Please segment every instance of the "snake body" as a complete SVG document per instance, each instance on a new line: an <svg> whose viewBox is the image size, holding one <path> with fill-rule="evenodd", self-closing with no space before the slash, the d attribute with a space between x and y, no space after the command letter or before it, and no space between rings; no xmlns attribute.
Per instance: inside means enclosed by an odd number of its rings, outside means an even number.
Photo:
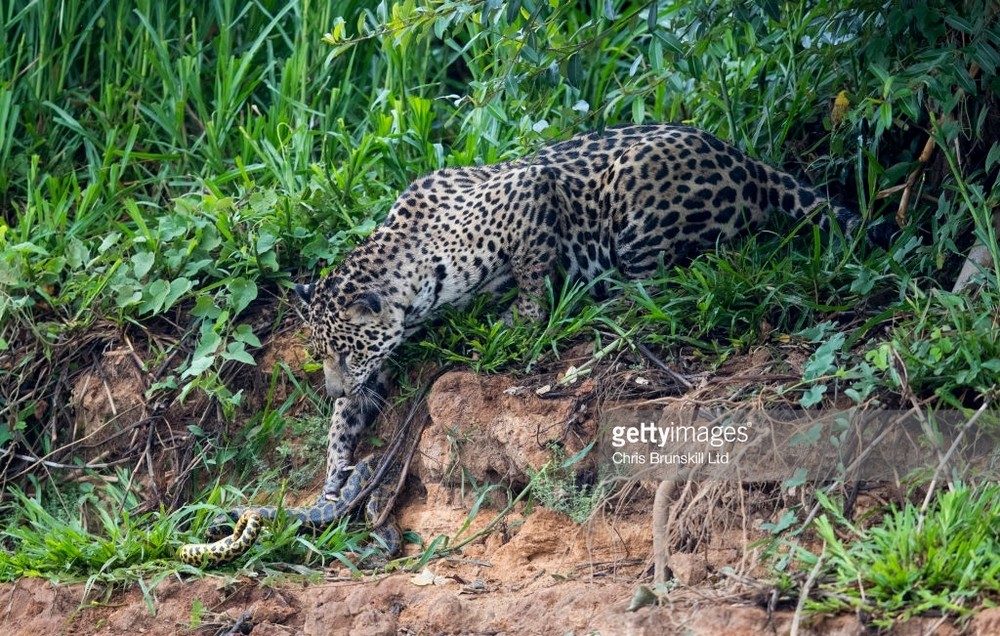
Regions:
<svg viewBox="0 0 1000 636"><path fill-rule="evenodd" d="M446 370L442 368L433 375L413 403L406 419L380 459L372 454L356 464L345 480L343 476L346 471L328 457L326 482L320 500L312 506L286 508L282 511L290 519L299 521L299 531L317 534L354 513L364 504L364 518L375 541L375 554L396 556L402 548L402 533L391 514L396 499L414 454L423 425L415 423L428 388ZM179 561L196 567L216 566L233 561L246 552L256 542L264 520L272 520L278 515L278 507L247 506L232 509L217 516L206 532L207 543L193 543L182 545L177 554ZM330 430L331 457L337 455L333 451L341 429L347 428L352 416L352 403L345 397L335 401ZM230 532L227 527L234 522L236 526Z"/></svg>
<svg viewBox="0 0 1000 636"><path fill-rule="evenodd" d="M262 517L257 511L250 509L240 516L231 534L213 542L209 543L185 544L178 550L178 557L182 562L195 566L223 564L233 560L248 550L256 540L262 526Z"/></svg>
<svg viewBox="0 0 1000 636"><path fill-rule="evenodd" d="M267 506L246 506L232 509L217 516L206 532L207 543L193 543L182 545L177 554L179 561L198 567L222 565L238 558L252 546L258 537L264 520L272 521L278 515L278 508ZM311 506L284 508L284 514L290 519L299 520L299 532L319 533L348 516L355 508L377 474L378 464L377 458L373 454L358 463L345 483L338 497L332 500L322 500ZM402 545L402 534L389 513L394 502L399 471L391 469L383 474L383 478L367 495L364 516L383 552L390 556L398 554ZM234 521L236 526L229 532L228 525ZM390 517L379 523L386 516Z"/></svg>

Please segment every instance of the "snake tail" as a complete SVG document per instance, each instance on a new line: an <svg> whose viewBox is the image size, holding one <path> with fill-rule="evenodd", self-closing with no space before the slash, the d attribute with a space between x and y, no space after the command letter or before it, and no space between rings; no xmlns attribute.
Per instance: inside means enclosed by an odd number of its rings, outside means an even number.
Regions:
<svg viewBox="0 0 1000 636"><path fill-rule="evenodd" d="M196 543L183 545L178 551L178 558L181 562L197 567L203 567L207 565L216 566L231 562L247 551L257 539L262 526L262 518L258 511L249 508L241 514L231 534L222 538L209 543Z"/></svg>

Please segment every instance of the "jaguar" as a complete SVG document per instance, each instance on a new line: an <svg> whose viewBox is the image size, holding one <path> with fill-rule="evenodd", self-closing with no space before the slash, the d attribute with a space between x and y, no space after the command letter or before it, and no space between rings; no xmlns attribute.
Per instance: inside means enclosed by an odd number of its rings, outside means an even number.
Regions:
<svg viewBox="0 0 1000 636"><path fill-rule="evenodd" d="M611 270L626 280L647 279L658 270L741 234L755 231L773 210L829 229L833 221L848 235L862 222L859 215L781 170L753 158L706 132L686 125L658 124L614 127L546 146L530 156L499 164L438 170L415 180L397 199L383 222L320 281L295 287L304 304L313 354L322 359L326 392L332 397L346 396L349 404L331 425L324 496L334 500L350 473L353 452L363 428L377 415L387 387L386 359L445 304L460 308L481 293L499 294L518 288L509 312L533 321L545 316L541 303L546 278L560 275L590 281Z"/></svg>

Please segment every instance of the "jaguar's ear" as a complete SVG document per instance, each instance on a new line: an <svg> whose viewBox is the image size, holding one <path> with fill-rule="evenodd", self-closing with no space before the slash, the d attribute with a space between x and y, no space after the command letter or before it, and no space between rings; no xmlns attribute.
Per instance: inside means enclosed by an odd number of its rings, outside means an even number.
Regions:
<svg viewBox="0 0 1000 636"><path fill-rule="evenodd" d="M381 313L383 306L382 300L377 292L369 291L362 294L347 306L347 310L349 317L353 319L369 319Z"/></svg>
<svg viewBox="0 0 1000 636"><path fill-rule="evenodd" d="M297 296L307 305L309 305L311 301L315 286L315 285L311 283L309 284L297 284L294 286L294 290Z"/></svg>

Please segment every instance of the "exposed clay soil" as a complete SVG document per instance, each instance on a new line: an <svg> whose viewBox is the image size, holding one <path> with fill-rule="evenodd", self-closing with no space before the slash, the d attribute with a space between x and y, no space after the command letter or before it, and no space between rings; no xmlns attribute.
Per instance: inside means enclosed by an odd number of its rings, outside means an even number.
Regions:
<svg viewBox="0 0 1000 636"><path fill-rule="evenodd" d="M789 612L776 612L769 618L765 610L720 598L701 598L693 592L667 607L648 607L628 613L629 585L604 581L556 581L546 576L528 580L517 586L498 585L477 593L468 593L454 580L443 586L419 587L412 584L410 574L392 574L371 579L304 586L265 586L244 578L228 584L214 576L201 580L167 580L156 587L155 617L137 589L114 595L104 603L80 608L82 586L56 586L32 578L0 587L4 610L0 626L6 635L103 634L176 634L251 633L255 636L351 634L372 635L421 634L686 634L691 635L788 634L794 616ZM799 634L843 636L869 634L853 615L808 621L800 627ZM958 634L953 628L931 619L914 620L891 632L898 635ZM1000 609L985 611L973 619L969 634L1000 634ZM196 600L207 608L201 627L191 627L192 607ZM244 625L247 631L232 631Z"/></svg>
<svg viewBox="0 0 1000 636"><path fill-rule="evenodd" d="M795 614L787 606L770 612L766 608L771 589L758 567L760 524L780 517L783 505L772 497L740 494L737 501L724 495L687 505L683 523L673 530L670 566L679 583L663 605L627 610L637 586L652 583L650 512L653 486L635 482L582 525L538 505L517 504L511 513L451 558L432 561L428 566L435 579L421 580L411 571L351 578L339 566L329 570L322 584L270 578L266 584L245 570L198 579L171 577L158 583L145 598L138 586L122 591L85 590L82 585L57 586L34 578L0 586L0 634L248 634L258 636L296 634L790 634ZM473 535L490 523L507 501L500 495L479 510L466 531L457 537L473 505L473 484L502 484L515 494L551 457L550 442L558 442L567 457L583 448L594 435L595 382L587 380L538 395L546 377L527 381L457 372L441 376L428 398L429 424L425 428L407 486L397 506L401 525L428 541L443 535L454 541ZM141 393L137 378L123 372L99 383L83 374L76 378L75 400L83 434L102 453L101 438L120 444L133 426L129 412L149 410L149 406L127 401L130 394ZM798 634L870 634L857 616L803 617ZM156 488L170 492L172 477L185 466L176 445L164 444ZM933 619L917 619L895 629L896 634L958 634L952 626ZM976 617L966 629L973 634L1000 634L1000 610L989 610ZM741 369L732 369L729 377L770 372L765 358L747 356ZM101 418L115 421L113 432L88 427ZM625 398L628 378L613 391ZM289 341L284 349L301 352L301 345Z"/></svg>

